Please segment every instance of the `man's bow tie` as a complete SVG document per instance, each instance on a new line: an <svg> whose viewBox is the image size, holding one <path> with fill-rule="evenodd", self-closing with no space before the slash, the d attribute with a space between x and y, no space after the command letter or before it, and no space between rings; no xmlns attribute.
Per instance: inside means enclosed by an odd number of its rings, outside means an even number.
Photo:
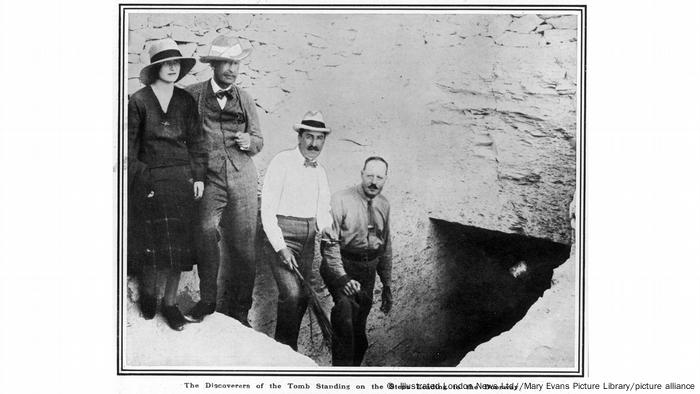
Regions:
<svg viewBox="0 0 700 394"><path fill-rule="evenodd" d="M233 98L233 94L231 90L233 88L230 88L225 90L223 89L220 90L215 93L217 99L222 99L223 97L227 97L227 99L231 99Z"/></svg>
<svg viewBox="0 0 700 394"><path fill-rule="evenodd" d="M309 167L316 168L318 164L316 161L312 161L308 159L305 158L304 167Z"/></svg>

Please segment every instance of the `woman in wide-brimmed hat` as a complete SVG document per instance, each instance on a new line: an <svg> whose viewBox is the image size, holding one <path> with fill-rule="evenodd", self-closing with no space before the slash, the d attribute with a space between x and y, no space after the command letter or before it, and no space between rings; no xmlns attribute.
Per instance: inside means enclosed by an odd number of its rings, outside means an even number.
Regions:
<svg viewBox="0 0 700 394"><path fill-rule="evenodd" d="M176 303L177 291L181 270L191 270L193 257L192 222L195 200L201 198L207 161L207 154L204 135L200 125L195 101L186 91L173 86L190 71L196 62L194 58L183 57L173 39L164 39L153 43L149 50L150 64L141 70L140 79L145 86L130 97L128 107L128 140L129 234L127 247L140 269L140 306L144 318L150 319L155 316L157 303L158 273L163 272L167 277L161 312L171 328L181 330L186 322Z"/></svg>

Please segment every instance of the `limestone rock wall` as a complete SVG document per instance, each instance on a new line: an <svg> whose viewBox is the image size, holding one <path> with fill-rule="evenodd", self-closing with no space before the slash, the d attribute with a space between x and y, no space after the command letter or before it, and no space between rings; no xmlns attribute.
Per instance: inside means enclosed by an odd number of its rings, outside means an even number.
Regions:
<svg viewBox="0 0 700 394"><path fill-rule="evenodd" d="M238 85L249 91L257 102L266 147L254 158L261 176L273 154L297 144L292 127L308 109L320 109L333 131L320 158L328 174L332 192L357 183L363 159L371 155L382 155L389 161L389 178L384 192L392 205L395 310L387 317L374 308L369 319L370 348L367 356L371 363L381 363L382 353L412 346L420 337L393 340L390 329L405 322L405 315L422 313L413 300L424 299L427 306L438 294L426 293L423 285L430 277L423 258L431 254L430 218L568 244L572 243L567 211L575 189L577 22L575 15L498 14L420 15L278 14L146 14L129 16L128 92L139 89L138 72L148 61L147 52L150 40L171 36L179 43L184 54L198 57L207 53L210 41L220 33L233 33L249 41L255 51L242 65ZM254 327L270 335L274 330L275 285L264 263L260 263L252 318ZM300 350L323 364L329 358L304 328ZM209 79L211 72L207 65L199 63L181 85ZM182 288L196 289L196 277L188 276ZM417 323L415 331L428 330L427 323Z"/></svg>
<svg viewBox="0 0 700 394"><path fill-rule="evenodd" d="M169 36L178 42L184 55L198 57L207 53L211 40L220 33L232 33L248 40L255 50L244 65L237 84L251 92L259 107L266 146L256 160L261 173L273 154L296 143L290 126L309 108L320 108L334 131L323 156L334 191L357 181L358 163L369 154L383 154L391 164L391 181L386 190L403 218L407 209L443 219L506 232L520 233L565 243L571 242L565 223L567 205L573 196L575 169L577 20L574 15L399 15L161 14L136 14L129 17L128 91L132 93L139 88L138 73L147 62L149 41ZM212 77L210 67L200 63L179 83L183 86Z"/></svg>

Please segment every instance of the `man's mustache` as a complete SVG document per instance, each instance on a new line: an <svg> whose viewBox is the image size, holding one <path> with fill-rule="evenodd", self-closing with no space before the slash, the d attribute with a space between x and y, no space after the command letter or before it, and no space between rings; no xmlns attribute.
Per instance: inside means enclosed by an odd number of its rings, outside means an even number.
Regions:
<svg viewBox="0 0 700 394"><path fill-rule="evenodd" d="M320 148L315 146L309 146L308 145L307 150L312 151L320 151Z"/></svg>
<svg viewBox="0 0 700 394"><path fill-rule="evenodd" d="M367 187L371 190L378 190L378 187L376 185L372 184Z"/></svg>

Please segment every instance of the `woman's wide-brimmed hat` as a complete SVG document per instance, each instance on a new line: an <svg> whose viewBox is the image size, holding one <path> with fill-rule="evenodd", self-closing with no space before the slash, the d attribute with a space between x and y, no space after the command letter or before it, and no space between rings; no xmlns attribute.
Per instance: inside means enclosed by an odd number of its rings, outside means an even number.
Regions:
<svg viewBox="0 0 700 394"><path fill-rule="evenodd" d="M327 128L322 115L320 111L308 111L304 116L301 122L293 126L293 129L297 132L304 130L322 132L326 133L330 133L332 129Z"/></svg>
<svg viewBox="0 0 700 394"><path fill-rule="evenodd" d="M238 38L233 36L221 35L214 39L211 44L208 55L200 57L200 61L204 63L209 63L213 61L239 61L250 55L252 51L251 47L244 48Z"/></svg>
<svg viewBox="0 0 700 394"><path fill-rule="evenodd" d="M186 76L196 63L196 59L191 57L183 57L176 42L170 38L166 38L153 42L149 49L149 54L151 63L143 68L140 73L140 79L142 83L147 84L152 83L152 74L154 67L158 67L165 62L175 60L179 60L180 64L180 73L176 82Z"/></svg>

